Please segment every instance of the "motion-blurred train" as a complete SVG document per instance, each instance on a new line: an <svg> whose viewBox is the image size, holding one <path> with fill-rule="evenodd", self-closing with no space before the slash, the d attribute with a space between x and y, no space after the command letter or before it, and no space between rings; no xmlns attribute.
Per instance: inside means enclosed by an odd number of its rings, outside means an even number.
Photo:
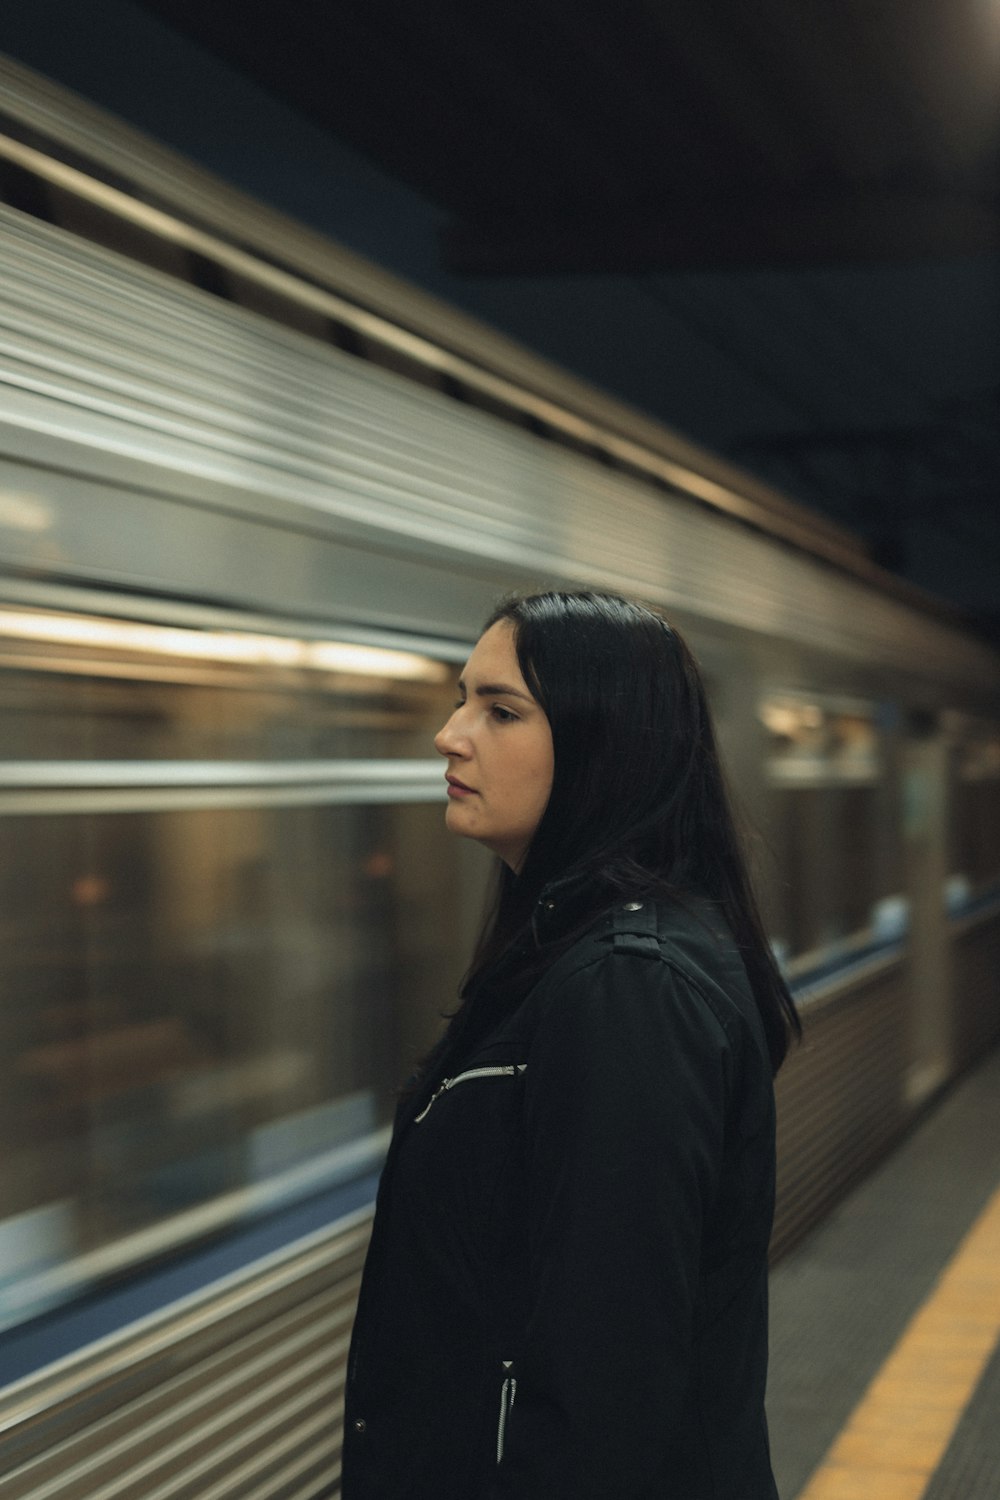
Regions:
<svg viewBox="0 0 1000 1500"><path fill-rule="evenodd" d="M394 1092L452 1004L483 899L486 858L443 832L443 779L430 737L449 710L455 672L497 595L510 587L581 582L623 589L658 605L689 634L706 672L737 798L746 813L771 936L802 1005L806 1037L780 1077L780 1188L774 1254L789 1247L1000 1032L1000 658L956 617L875 569L851 539L663 428L238 193L20 67L0 63L0 741L1 1004L0 1009L0 1499L311 1497L338 1493L338 1404L352 1304Z"/></svg>

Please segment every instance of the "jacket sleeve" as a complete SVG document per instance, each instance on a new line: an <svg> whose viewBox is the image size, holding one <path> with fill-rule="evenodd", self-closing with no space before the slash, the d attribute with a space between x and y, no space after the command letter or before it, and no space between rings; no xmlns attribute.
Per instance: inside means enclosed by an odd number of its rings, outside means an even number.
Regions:
<svg viewBox="0 0 1000 1500"><path fill-rule="evenodd" d="M725 1029L697 989L660 959L612 952L566 980L544 1003L526 1071L525 1121L530 1280L526 1337L513 1370L517 1383L505 1435L504 1457L494 1476L490 1500L686 1500L675 1456L688 1405L703 1236L722 1166L729 1050Z"/></svg>

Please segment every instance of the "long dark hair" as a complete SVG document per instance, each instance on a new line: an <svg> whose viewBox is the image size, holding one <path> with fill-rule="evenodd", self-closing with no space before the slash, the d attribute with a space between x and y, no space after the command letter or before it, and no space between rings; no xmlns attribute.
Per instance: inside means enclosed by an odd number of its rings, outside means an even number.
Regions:
<svg viewBox="0 0 1000 1500"><path fill-rule="evenodd" d="M543 889L556 878L579 877L585 900L572 929L577 933L623 894L661 894L678 899L697 891L719 904L738 945L765 1030L774 1072L784 1059L791 1034L800 1035L800 1023L765 934L733 818L700 672L684 640L656 613L619 595L555 591L505 599L486 622L484 631L503 620L511 623L521 675L548 718L553 738L554 774L550 798L518 873L500 866L495 894L462 991L467 1005L481 977L502 960L507 983L531 979L553 960L530 940L535 906Z"/></svg>

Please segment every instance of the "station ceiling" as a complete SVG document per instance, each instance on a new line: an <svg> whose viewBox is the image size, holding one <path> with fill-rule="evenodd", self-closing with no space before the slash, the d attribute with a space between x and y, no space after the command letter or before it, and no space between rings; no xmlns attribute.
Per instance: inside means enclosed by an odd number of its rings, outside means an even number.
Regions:
<svg viewBox="0 0 1000 1500"><path fill-rule="evenodd" d="M761 399L735 403L714 419L677 399L658 414L858 531L878 559L934 588L933 557L947 551L955 574L973 548L981 579L969 602L984 616L1000 606L982 576L983 556L1000 559L1000 0L621 0L506 0L494 6L436 0L287 0L278 8L237 0L143 0L143 8L248 76L442 210L439 263L450 275L495 286L513 279L626 278L737 366ZM941 592L961 597L958 576L939 582Z"/></svg>

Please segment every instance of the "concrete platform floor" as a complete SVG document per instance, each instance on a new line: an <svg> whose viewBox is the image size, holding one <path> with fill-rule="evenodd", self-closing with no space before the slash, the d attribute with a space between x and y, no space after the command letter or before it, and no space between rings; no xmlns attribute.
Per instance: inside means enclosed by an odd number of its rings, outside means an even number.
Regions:
<svg viewBox="0 0 1000 1500"><path fill-rule="evenodd" d="M777 1265L771 1277L771 1355L768 1406L774 1466L781 1499L829 1500L1000 1500L1000 1354L995 1343L983 1370L979 1364L939 1456L919 1474L920 1423L915 1423L913 1458L881 1469L878 1443L869 1478L833 1473L823 1460L919 1311L936 1293L971 1227L989 1207L995 1216L1000 1205L1000 1051L992 1053L934 1106L871 1177L865 1180L818 1230ZM990 1258L975 1285L975 1321L1000 1329L1000 1256ZM880 1444L883 1454L906 1433L910 1410ZM927 1380L940 1370L941 1360L927 1355ZM954 1318L952 1338L962 1340L964 1320ZM918 1389L910 1393L911 1403L932 1398Z"/></svg>

